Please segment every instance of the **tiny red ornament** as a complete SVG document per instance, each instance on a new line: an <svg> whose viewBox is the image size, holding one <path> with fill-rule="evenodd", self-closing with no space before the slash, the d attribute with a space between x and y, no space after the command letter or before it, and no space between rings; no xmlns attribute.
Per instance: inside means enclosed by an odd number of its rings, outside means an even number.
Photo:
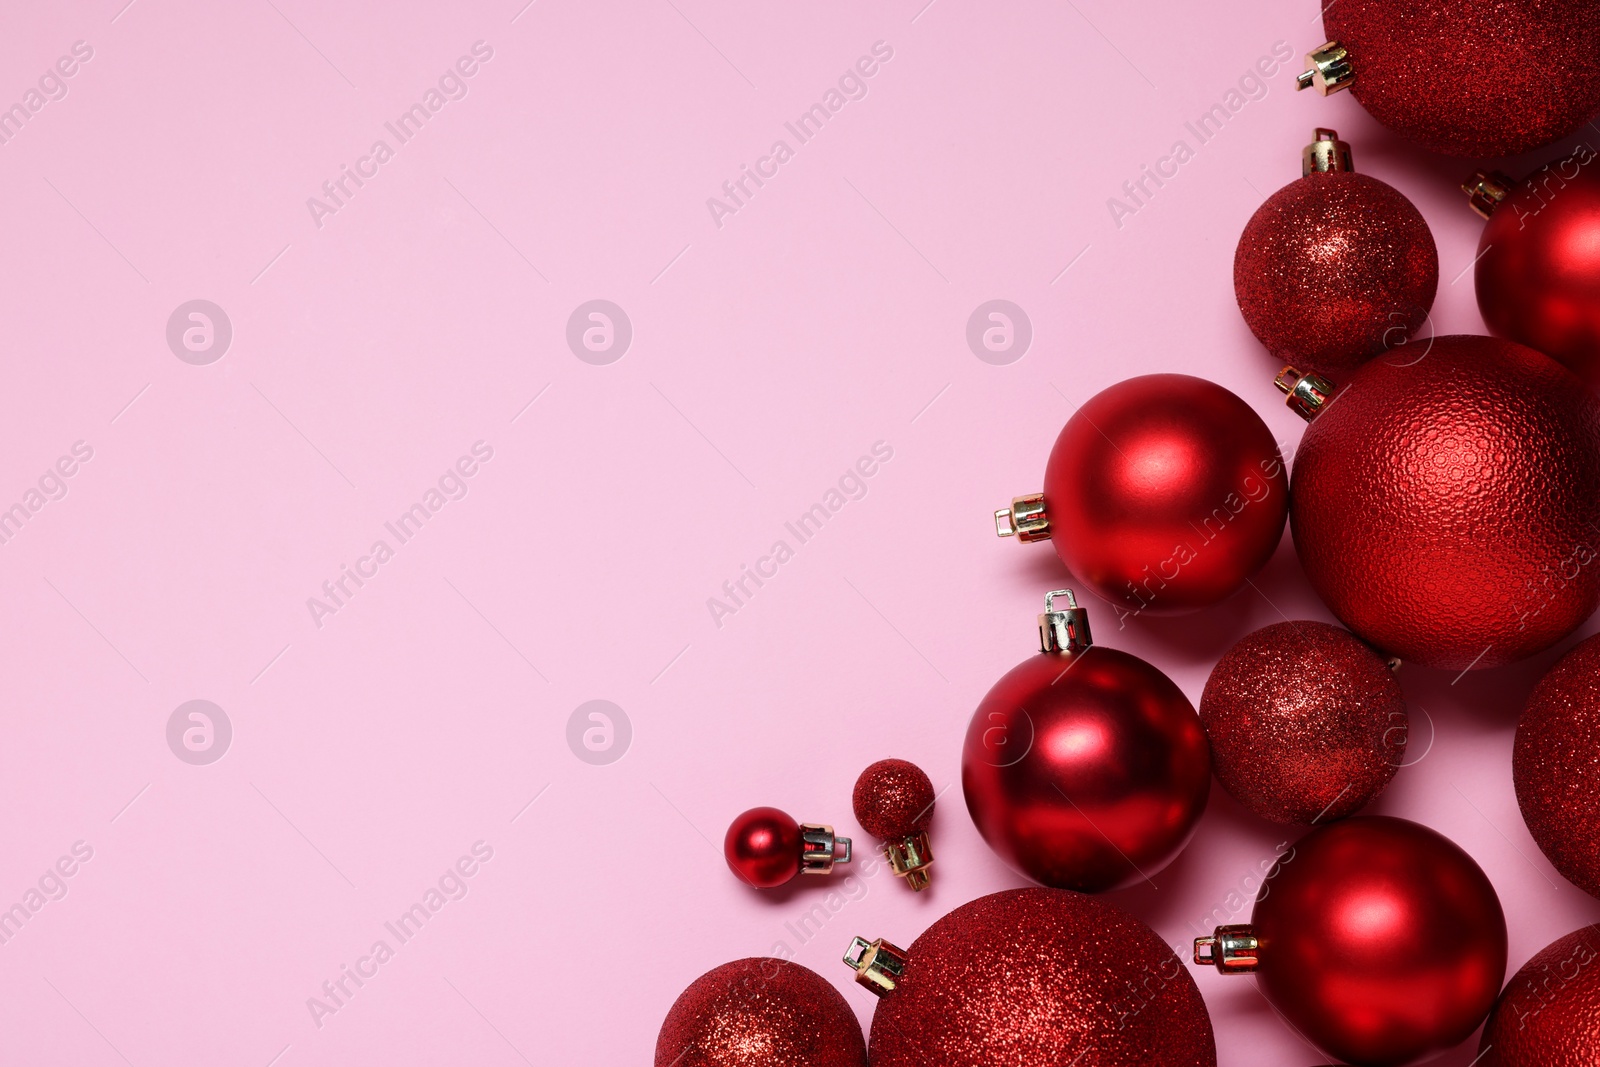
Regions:
<svg viewBox="0 0 1600 1067"><path fill-rule="evenodd" d="M866 1050L860 1026L844 997L821 976L799 964L775 958L755 957L726 963L697 978L675 1001L664 1020L656 1045L654 1067L867 1067Z"/></svg>
<svg viewBox="0 0 1600 1067"><path fill-rule="evenodd" d="M724 846L725 858L731 870L749 885L758 888L773 888L786 883L798 874L826 874L831 872L834 864L850 862L852 841L848 838L837 837L831 826L820 824L800 824L786 813L774 807L763 806L747 810L734 819L725 835Z"/></svg>
<svg viewBox="0 0 1600 1067"><path fill-rule="evenodd" d="M1245 636L1222 657L1207 680L1198 711L1210 743L1214 769L1220 782L1241 804L1263 818L1279 823L1308 824L1338 820L1362 808L1386 788L1404 758L1408 719L1403 693L1388 664L1347 631L1321 622L1297 621L1271 625Z"/></svg>
<svg viewBox="0 0 1600 1067"><path fill-rule="evenodd" d="M1426 320L1438 287L1438 257L1432 234L1420 213L1403 194L1376 178L1353 172L1348 145L1331 130L1317 129L1315 140L1303 152L1303 177L1271 195L1246 224L1234 256L1234 284L1240 311L1254 334L1278 361L1336 376L1348 372L1389 347L1403 343Z"/></svg>
<svg viewBox="0 0 1600 1067"><path fill-rule="evenodd" d="M1600 837L1600 775L1596 775L1596 759L1600 752L1600 634L1586 639L1567 652L1533 688L1518 724L1513 751L1513 782L1525 823L1547 858L1568 880L1593 896L1600 897L1600 852L1594 844Z"/></svg>
<svg viewBox="0 0 1600 1067"><path fill-rule="evenodd" d="M1377 1067L1405 1064L1465 1041L1484 1019L1499 993L1507 962L1507 931L1501 906L1491 883L1470 856L1440 834L1419 824L1390 817L1355 817L1312 831L1270 869L1247 925L1226 926L1195 942L1195 963L1216 965L1223 973L1256 973L1260 990L1296 1030L1338 1060Z"/></svg>
<svg viewBox="0 0 1600 1067"><path fill-rule="evenodd" d="M969 725L963 750L962 783L969 814L989 846L1014 869L1047 886L1092 892L1122 887L1147 879L1167 864L1188 841L1206 805L1210 782L1210 758L1205 736L1193 707L1178 687L1154 666L1127 653L1091 644L1087 613L1066 589L1047 594L1045 614L1039 616L1041 653L1012 668L983 698ZM1067 609L1059 610L1053 600L1066 597Z"/></svg>
<svg viewBox="0 0 1600 1067"><path fill-rule="evenodd" d="M1519 183L1501 173L1478 172L1463 186L1476 210L1487 218L1474 268L1476 295L1485 322L1493 333L1532 347L1563 363L1592 388L1600 389L1600 174L1595 166L1596 152L1582 143L1573 154L1539 169Z"/></svg>
<svg viewBox="0 0 1600 1067"><path fill-rule="evenodd" d="M1509 664L1550 646L1581 624L1600 602L1600 567L1590 566L1600 532L1600 401L1560 364L1521 345L1489 337L1451 336L1419 342L1365 364L1337 394L1327 381L1286 368L1277 381L1293 407L1312 419L1294 461L1290 520L1296 549L1312 585L1339 620L1388 656L1455 671Z"/></svg>
<svg viewBox="0 0 1600 1067"><path fill-rule="evenodd" d="M1329 41L1307 56L1308 69L1298 78L1298 89L1314 88L1324 96L1347 88L1377 121L1430 150L1455 156L1494 157L1514 155L1548 144L1577 129L1600 109L1600 5L1591 0L1503 0L1481 4L1442 4L1429 0L1343 0L1323 6L1323 27Z"/></svg>
<svg viewBox="0 0 1600 1067"><path fill-rule="evenodd" d="M931 779L917 765L902 759L883 759L867 767L858 778L851 797L856 821L872 835L883 842L882 850L893 871L915 892L929 885L929 869L934 859L928 836L936 799Z"/></svg>
<svg viewBox="0 0 1600 1067"><path fill-rule="evenodd" d="M1480 1044L1480 1056L1473 1067L1591 1067L1600 1062L1600 965L1600 925L1588 926L1556 940L1531 958L1509 981L1486 1024Z"/></svg>
<svg viewBox="0 0 1600 1067"><path fill-rule="evenodd" d="M1009 508L995 512L997 533L1026 542L1049 539L1074 577L1127 614L1180 614L1213 604L1232 594L1271 557L1281 538L1288 502L1286 469L1270 429L1244 401L1218 384L1182 374L1156 374L1127 379L1093 396L1074 413L1057 438L1046 467L1043 493L1015 498Z"/></svg>
<svg viewBox="0 0 1600 1067"><path fill-rule="evenodd" d="M869 1053L873 1067L1037 1067L1046 1063L1086 1067L1215 1067L1216 1053L1211 1022L1194 980L1155 931L1111 904L1076 893L1047 889L1020 889L991 894L961 906L933 924L904 951L883 940L856 939L845 958L861 983L880 997L872 1020Z"/></svg>

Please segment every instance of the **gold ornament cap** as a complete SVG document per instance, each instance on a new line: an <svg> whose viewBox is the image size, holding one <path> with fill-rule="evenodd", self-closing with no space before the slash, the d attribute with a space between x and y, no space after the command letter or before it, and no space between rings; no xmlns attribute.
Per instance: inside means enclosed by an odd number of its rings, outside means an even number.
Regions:
<svg viewBox="0 0 1600 1067"><path fill-rule="evenodd" d="M1215 965L1218 971L1225 974L1242 974L1255 972L1259 966L1259 942L1251 924L1219 926L1212 936L1196 938L1194 942L1194 963L1198 965Z"/></svg>
<svg viewBox="0 0 1600 1067"><path fill-rule="evenodd" d="M905 951L881 938L869 942L859 936L854 938L843 958L844 962L856 972L856 982L881 998L893 992L906 967L908 960Z"/></svg>
<svg viewBox="0 0 1600 1067"><path fill-rule="evenodd" d="M1304 148L1302 155L1302 176L1308 176L1314 173L1333 173L1350 172L1354 170L1350 145L1338 137L1336 131L1325 128L1317 128L1314 133L1314 140Z"/></svg>
<svg viewBox="0 0 1600 1067"><path fill-rule="evenodd" d="M920 891L928 886L930 878L929 870L934 860L927 831L920 831L903 838L886 841L882 844L882 851L895 875L904 879L906 885L914 891Z"/></svg>
<svg viewBox="0 0 1600 1067"><path fill-rule="evenodd" d="M1470 205L1475 212L1485 219L1489 218L1502 201L1506 199L1517 184L1515 180L1499 171L1476 171L1461 187L1462 191L1468 195Z"/></svg>
<svg viewBox="0 0 1600 1067"><path fill-rule="evenodd" d="M1296 85L1297 90L1312 88L1320 95L1325 96L1350 88L1356 75L1347 50L1338 41L1329 41L1306 55L1307 70L1298 75Z"/></svg>
<svg viewBox="0 0 1600 1067"><path fill-rule="evenodd" d="M995 511L994 516L997 534L1001 537L1016 537L1021 543L1029 543L1050 538L1051 534L1049 520L1045 513L1044 497L1042 492L1015 497L1009 507Z"/></svg>
<svg viewBox="0 0 1600 1067"><path fill-rule="evenodd" d="M801 838L800 873L804 875L825 875L831 873L835 863L850 863L852 856L852 839L836 835L832 826L821 824L800 824Z"/></svg>
<svg viewBox="0 0 1600 1067"><path fill-rule="evenodd" d="M1286 393L1286 405L1309 421L1326 405L1333 395L1335 387L1328 380L1314 374L1306 374L1291 366L1285 366L1276 377L1274 383L1281 392Z"/></svg>
<svg viewBox="0 0 1600 1067"><path fill-rule="evenodd" d="M1078 605L1071 589L1052 590L1045 596L1045 612L1037 616L1041 653L1074 653L1083 651L1093 645L1087 610ZM1056 597L1065 597L1067 608L1059 611L1054 603Z"/></svg>

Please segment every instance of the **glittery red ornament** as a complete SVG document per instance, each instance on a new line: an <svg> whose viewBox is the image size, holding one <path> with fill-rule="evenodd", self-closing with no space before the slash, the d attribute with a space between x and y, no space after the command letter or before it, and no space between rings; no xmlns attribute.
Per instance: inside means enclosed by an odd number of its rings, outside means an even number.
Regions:
<svg viewBox="0 0 1600 1067"><path fill-rule="evenodd" d="M1600 534L1600 402L1562 366L1524 346L1488 337L1453 336L1418 343L1365 364L1331 400L1328 383L1287 370L1278 379L1295 407L1314 416L1294 460L1290 518L1297 552L1314 587L1338 618L1377 649L1406 660L1455 671L1509 664L1552 645L1584 621L1600 602L1600 567L1590 566Z"/></svg>
<svg viewBox="0 0 1600 1067"><path fill-rule="evenodd" d="M1281 538L1287 507L1287 481L1284 464L1270 429L1242 399L1215 383L1179 374L1155 374L1124 380L1087 400L1064 426L1050 454L1043 493L1016 498L1010 508L995 512L997 532L1029 542L1048 538L1076 578L1129 615L1182 613L1212 604L1233 593L1270 558Z"/></svg>
<svg viewBox="0 0 1600 1067"><path fill-rule="evenodd" d="M1581 929L1556 940L1531 958L1507 984L1485 1027L1480 1044L1480 1057L1472 1067L1591 1067L1600 1062L1600 965L1600 924Z"/></svg>
<svg viewBox="0 0 1600 1067"><path fill-rule="evenodd" d="M1532 691L1518 725L1513 752L1513 781L1525 824L1547 858L1565 877L1589 894L1600 897L1600 853L1594 845L1600 834L1600 779L1595 769L1600 750L1600 634L1577 644L1553 666Z"/></svg>
<svg viewBox="0 0 1600 1067"><path fill-rule="evenodd" d="M1482 316L1492 332L1532 347L1563 363L1593 388L1600 388L1600 173L1594 149L1582 144L1572 155L1542 168L1520 183L1503 175L1479 172L1462 187L1471 195L1474 208L1487 217L1474 269L1476 293Z"/></svg>
<svg viewBox="0 0 1600 1067"><path fill-rule="evenodd" d="M1222 657L1207 680L1198 711L1209 741L1216 776L1229 793L1257 815L1276 822L1306 824L1341 819L1365 806L1384 789L1404 759L1408 719L1403 694L1388 665L1367 646L1342 629L1312 620L1274 624L1245 636Z"/></svg>
<svg viewBox="0 0 1600 1067"><path fill-rule="evenodd" d="M885 759L871 764L858 778L851 797L856 821L873 836L882 840L884 855L896 875L904 879L910 888L918 892L927 886L933 857L927 831L932 818L936 798L931 781L919 767L905 760Z"/></svg>
<svg viewBox="0 0 1600 1067"><path fill-rule="evenodd" d="M1330 42L1308 56L1309 69L1299 77L1299 89L1314 87L1323 94L1347 88L1377 121L1427 148L1456 156L1491 157L1515 155L1551 142L1577 129L1600 109L1600 5L1593 0L1498 0L1494 3L1442 4L1429 0L1341 0L1323 6L1323 25Z"/></svg>
<svg viewBox="0 0 1600 1067"><path fill-rule="evenodd" d="M1207 804L1211 761L1201 724L1186 696L1161 671L1134 655L1091 644L1086 613L1065 590L1050 593L1039 621L1042 653L1019 664L994 684L973 715L963 747L962 782L969 813L986 842L1006 863L1045 885L1093 892L1125 886L1151 877L1186 844ZM1069 609L1057 611L1052 598L1066 596Z"/></svg>
<svg viewBox="0 0 1600 1067"><path fill-rule="evenodd" d="M880 995L871 1026L870 1059L874 1067L1039 1067L1046 1064L1079 1067L1215 1067L1216 1057L1212 1025L1195 983L1171 949L1149 927L1107 902L1075 893L1046 889L1021 889L992 894L963 905L934 923L903 952L890 945L857 940L846 960L858 966L858 980Z"/></svg>
<svg viewBox="0 0 1600 1067"><path fill-rule="evenodd" d="M1248 925L1223 927L1195 943L1195 962L1217 965L1225 973L1256 973L1260 990L1297 1031L1338 1060L1375 1067L1403 1064L1463 1042L1484 1019L1499 992L1507 961L1507 932L1502 909L1491 883L1471 857L1443 836L1419 824L1391 817L1354 817L1316 830L1300 840L1267 874Z"/></svg>
<svg viewBox="0 0 1600 1067"><path fill-rule="evenodd" d="M1351 370L1388 347L1401 344L1426 320L1437 289L1439 257L1427 223L1407 198L1383 181L1351 171L1349 147L1330 130L1321 129L1304 154L1303 177L1277 191L1255 212L1242 233L1234 258L1234 285L1240 310L1254 334L1278 361L1336 376Z"/></svg>
<svg viewBox="0 0 1600 1067"><path fill-rule="evenodd" d="M773 888L789 881L797 874L829 874L834 864L851 862L851 839L836 836L831 826L819 824L800 824L780 809L763 805L741 813L730 825L724 840L725 859L730 869L749 885L758 888Z"/></svg>
<svg viewBox="0 0 1600 1067"><path fill-rule="evenodd" d="M675 1001L662 1024L655 1050L655 1067L865 1067L867 1060L861 1028L844 997L825 979L800 964L773 958L754 957L723 964L696 979Z"/></svg>

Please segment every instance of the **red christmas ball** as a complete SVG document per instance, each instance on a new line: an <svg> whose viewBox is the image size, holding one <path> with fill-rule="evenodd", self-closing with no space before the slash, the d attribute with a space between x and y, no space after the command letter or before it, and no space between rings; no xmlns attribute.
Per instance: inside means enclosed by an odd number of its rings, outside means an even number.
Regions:
<svg viewBox="0 0 1600 1067"><path fill-rule="evenodd" d="M1059 612L1047 597L1047 613L1039 617L1043 652L1014 667L984 696L969 725L963 750L962 783L969 812L985 841L1007 864L1044 885L1092 892L1130 885L1157 873L1187 843L1205 807L1210 783L1210 753L1197 715L1182 691L1158 669L1133 655L1090 644L1086 612L1075 605Z"/></svg>
<svg viewBox="0 0 1600 1067"><path fill-rule="evenodd" d="M1452 336L1419 343L1364 365L1331 400L1309 379L1279 376L1293 403L1321 395L1294 462L1290 515L1295 545L1312 585L1343 624L1381 651L1429 666L1454 670L1492 667L1514 662L1552 645L1584 621L1600 602L1600 567L1589 566L1600 531L1600 402L1561 365L1525 347L1489 337Z"/></svg>
<svg viewBox="0 0 1600 1067"><path fill-rule="evenodd" d="M1485 1026L1475 1067L1591 1067L1600 1062L1600 965L1600 924L1581 929L1556 940L1529 960L1508 983Z"/></svg>
<svg viewBox="0 0 1600 1067"><path fill-rule="evenodd" d="M1477 300L1485 322L1493 333L1530 346L1563 363L1592 388L1600 388L1600 175L1592 165L1597 153L1582 144L1573 155L1543 167L1519 184L1501 175L1478 175L1464 187L1473 194L1473 205L1488 215L1474 269Z"/></svg>
<svg viewBox="0 0 1600 1067"><path fill-rule="evenodd" d="M1104 901L1056 889L1021 889L992 894L963 905L931 925L903 954L904 967L875 1009L869 1040L872 1067L1037 1067L1046 1063L1078 1067L1215 1067L1216 1057L1212 1025L1195 983L1169 947L1149 927Z"/></svg>
<svg viewBox="0 0 1600 1067"><path fill-rule="evenodd" d="M1525 823L1547 858L1568 880L1592 895L1600 897L1600 854L1594 846L1600 834L1600 775L1596 775L1596 761L1600 754L1600 634L1578 644L1554 665L1533 689L1518 724L1513 751L1513 782Z"/></svg>
<svg viewBox="0 0 1600 1067"><path fill-rule="evenodd" d="M927 830L933 814L935 795L931 780L918 766L906 760L886 759L872 764L859 775L852 794L853 809L857 822L873 836L882 839L902 838Z"/></svg>
<svg viewBox="0 0 1600 1067"><path fill-rule="evenodd" d="M661 1028L655 1050L655 1067L865 1067L867 1060L861 1029L845 998L825 979L802 965L775 958L746 958L717 967L698 978L675 1000Z"/></svg>
<svg viewBox="0 0 1600 1067"><path fill-rule="evenodd" d="M1088 399L1067 422L1049 455L1043 493L1015 499L1011 508L995 513L999 533L1028 541L1049 538L1070 572L1100 596L1134 615L1183 613L1218 602L1235 591L1270 558L1281 538L1287 507L1287 476L1271 431L1245 402L1218 384L1185 375L1155 374L1125 380Z"/></svg>
<svg viewBox="0 0 1600 1067"><path fill-rule="evenodd" d="M1317 130L1318 140L1306 149L1305 176L1271 195L1246 224L1234 257L1234 282L1239 308L1253 333L1279 362L1336 376L1351 370L1392 345L1402 344L1426 319L1438 287L1438 256L1428 224L1407 198L1381 180L1349 170L1349 148L1329 130Z"/></svg>
<svg viewBox="0 0 1600 1067"><path fill-rule="evenodd" d="M1600 109L1600 5L1591 0L1499 0L1491 4L1441 4L1426 0L1343 0L1323 7L1323 26L1330 43L1308 57L1311 69L1301 75L1299 88L1315 87L1322 93L1347 88L1377 121L1429 149L1456 156L1489 157L1516 155L1556 140L1577 129Z"/></svg>
<svg viewBox="0 0 1600 1067"><path fill-rule="evenodd" d="M1196 962L1215 963L1223 972L1256 973L1262 993L1300 1033L1338 1060L1377 1067L1407 1063L1463 1042L1482 1023L1500 989L1507 961L1507 933L1502 909L1491 883L1470 856L1441 835L1416 823L1389 817L1354 817L1316 830L1300 840L1268 873L1247 926L1222 927L1214 936L1196 940Z"/></svg>
<svg viewBox="0 0 1600 1067"><path fill-rule="evenodd" d="M757 888L772 888L787 882L799 873L802 848L800 824L784 812L773 807L762 806L747 810L734 819L726 833L724 844L725 858L731 870L747 883Z"/></svg>
<svg viewBox="0 0 1600 1067"><path fill-rule="evenodd" d="M1274 624L1245 636L1222 657L1207 680L1199 708L1217 777L1228 792L1258 816L1280 823L1310 824L1340 819L1362 808L1384 790L1404 758L1408 720L1403 694L1389 667L1370 648L1343 629L1311 620Z"/></svg>

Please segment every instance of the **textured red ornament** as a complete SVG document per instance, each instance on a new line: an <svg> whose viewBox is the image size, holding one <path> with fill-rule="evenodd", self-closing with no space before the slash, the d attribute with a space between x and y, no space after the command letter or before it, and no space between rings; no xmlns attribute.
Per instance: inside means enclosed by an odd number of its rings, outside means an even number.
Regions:
<svg viewBox="0 0 1600 1067"><path fill-rule="evenodd" d="M1492 332L1539 350L1563 363L1593 388L1600 388L1600 179L1593 150L1582 145L1574 155L1540 169L1519 184L1499 176L1480 175L1469 191L1493 190L1488 196L1474 195L1474 206L1491 212L1480 241L1475 270L1476 295L1483 317Z"/></svg>
<svg viewBox="0 0 1600 1067"><path fill-rule="evenodd" d="M1600 778L1594 771L1600 748L1600 638L1598 634L1578 644L1558 661L1532 691L1518 725L1513 752L1513 780L1520 807L1529 831L1549 860L1565 877L1589 894L1600 897L1600 853L1594 844L1600 837Z"/></svg>
<svg viewBox="0 0 1600 1067"><path fill-rule="evenodd" d="M1245 636L1222 657L1208 678L1198 711L1210 743L1215 774L1229 793L1257 815L1276 822L1306 824L1340 819L1362 808L1386 787L1404 758L1408 720L1403 693L1387 664L1347 631L1314 620L1274 624Z"/></svg>
<svg viewBox="0 0 1600 1067"><path fill-rule="evenodd" d="M1327 130L1318 130L1319 140L1308 148L1307 174L1270 196L1246 224L1234 257L1234 282L1239 308L1254 334L1277 360L1339 377L1392 345L1402 344L1426 319L1437 290L1439 257L1426 221L1404 195L1378 179L1348 170L1348 147Z"/></svg>
<svg viewBox="0 0 1600 1067"><path fill-rule="evenodd" d="M1505 0L1476 4L1441 4L1431 0L1343 0L1323 7L1325 35L1345 50L1346 71L1312 62L1333 88L1349 87L1366 110L1382 124L1429 149L1456 156L1493 157L1515 155L1549 143L1577 129L1600 108L1600 6L1592 0ZM1302 75L1302 88L1317 82Z"/></svg>
<svg viewBox="0 0 1600 1067"><path fill-rule="evenodd" d="M1287 476L1273 434L1242 399L1215 383L1179 374L1157 374L1127 379L1088 399L1064 426L1049 456L1039 515L1030 510L1036 498L1020 498L996 517L1002 535L1019 534L1024 541L1049 537L1066 567L1099 595L1130 613L1179 614L1212 604L1233 593L1270 558L1281 538L1287 507Z"/></svg>
<svg viewBox="0 0 1600 1067"><path fill-rule="evenodd" d="M1068 617L1080 627L1081 637L1024 661L1001 678L984 697L970 723L963 750L962 781L968 810L987 844L1014 869L1045 885L1093 892L1130 885L1157 873L1187 843L1205 807L1210 783L1209 749L1197 715L1182 691L1155 666L1124 652L1089 644L1083 608L1054 613L1048 603L1041 630L1054 618Z"/></svg>
<svg viewBox="0 0 1600 1067"><path fill-rule="evenodd" d="M655 1067L866 1067L866 1052L860 1026L844 997L827 981L804 966L777 958L741 958L713 969L696 980L675 1001L663 1023L655 1049Z"/></svg>
<svg viewBox="0 0 1600 1067"><path fill-rule="evenodd" d="M1583 622L1600 602L1600 567L1592 566L1600 533L1600 402L1561 365L1523 346L1488 337L1453 336L1418 343L1364 365L1312 420L1294 460L1291 520L1296 549L1312 583L1339 620L1378 649L1424 665L1454 670L1503 666L1550 646Z"/></svg>
<svg viewBox="0 0 1600 1067"><path fill-rule="evenodd" d="M1591 1067L1600 1062L1600 946L1600 925L1585 927L1555 941L1530 959L1506 986L1485 1027L1475 1067Z"/></svg>
<svg viewBox="0 0 1600 1067"><path fill-rule="evenodd" d="M1196 941L1197 960L1217 962L1223 970L1255 971L1261 991L1296 1029L1336 1059L1376 1067L1403 1064L1465 1041L1483 1020L1499 992L1507 961L1507 933L1503 912L1492 885L1472 858L1443 836L1414 822L1388 817L1355 817L1318 829L1300 840L1267 875L1248 927L1223 927L1217 934L1236 938L1246 930L1250 952L1230 957L1219 952L1218 938Z"/></svg>
<svg viewBox="0 0 1600 1067"><path fill-rule="evenodd" d="M872 835L880 839L902 838L928 829L934 811L935 793L930 779L918 766L906 760L886 759L872 764L857 778L852 797L853 809L857 822Z"/></svg>
<svg viewBox="0 0 1600 1067"><path fill-rule="evenodd" d="M873 1067L1036 1067L1045 1063L1078 1067L1215 1067L1216 1057L1211 1022L1194 981L1169 947L1149 927L1102 900L1057 890L1025 889L996 893L965 904L934 923L910 945L904 971L877 1006L871 1027L870 1058Z"/></svg>

